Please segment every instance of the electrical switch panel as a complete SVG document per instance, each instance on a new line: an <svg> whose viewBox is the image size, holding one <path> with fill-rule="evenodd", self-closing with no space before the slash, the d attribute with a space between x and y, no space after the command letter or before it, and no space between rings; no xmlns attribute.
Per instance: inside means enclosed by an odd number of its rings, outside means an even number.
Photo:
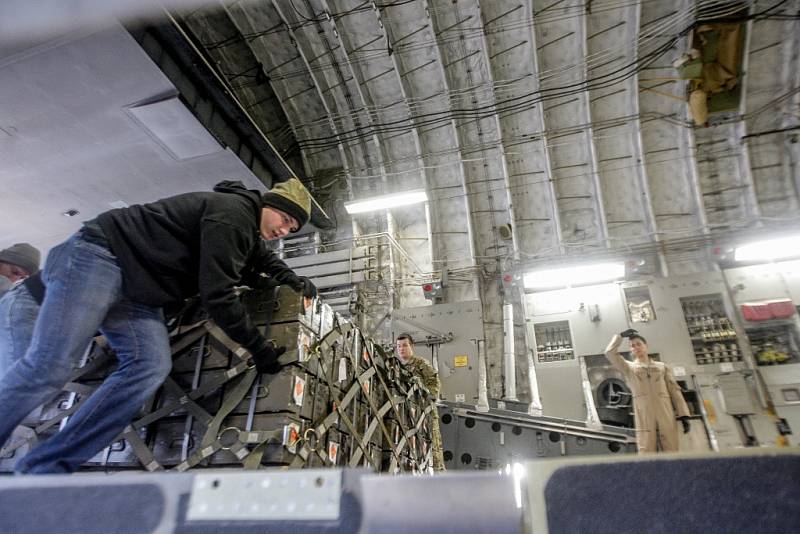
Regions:
<svg viewBox="0 0 800 534"><path fill-rule="evenodd" d="M721 294L686 297L680 299L686 323L688 327L697 364L714 364L743 361L738 338L732 322L726 312Z"/></svg>
<svg viewBox="0 0 800 534"><path fill-rule="evenodd" d="M537 346L537 361L541 363L570 360L574 360L575 358L571 333L568 321L559 321L555 322L543 323L534 325L534 329Z"/></svg>

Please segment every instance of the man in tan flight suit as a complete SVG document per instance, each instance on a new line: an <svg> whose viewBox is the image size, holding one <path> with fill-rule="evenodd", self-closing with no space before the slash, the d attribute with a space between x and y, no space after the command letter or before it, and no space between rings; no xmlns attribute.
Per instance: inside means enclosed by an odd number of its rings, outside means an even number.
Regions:
<svg viewBox="0 0 800 534"><path fill-rule="evenodd" d="M682 422L684 434L689 431L689 411L680 389L669 367L662 362L654 361L648 356L647 341L632 328L614 336L606 349L605 354L612 365L624 375L626 383L632 392L638 453L657 452L657 443L660 443L660 450L667 452L679 451L679 436L676 418ZM629 339L630 349L635 357L633 362L626 361L620 354L618 350L624 336Z"/></svg>
<svg viewBox="0 0 800 534"><path fill-rule="evenodd" d="M435 399L438 399L441 386L437 371L424 359L413 354L414 341L410 335L403 333L396 338L396 356L406 369L419 378L434 398L434 405L432 411L432 454L434 471L441 472L445 471L441 436L439 422L438 412L435 405Z"/></svg>

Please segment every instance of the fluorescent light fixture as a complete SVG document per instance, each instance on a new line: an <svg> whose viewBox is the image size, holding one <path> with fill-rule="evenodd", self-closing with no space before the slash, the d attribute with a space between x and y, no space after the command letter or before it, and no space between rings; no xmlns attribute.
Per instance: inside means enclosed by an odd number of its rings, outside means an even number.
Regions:
<svg viewBox="0 0 800 534"><path fill-rule="evenodd" d="M746 244L735 248L734 257L735 261L767 261L800 256L800 235L772 239Z"/></svg>
<svg viewBox="0 0 800 534"><path fill-rule="evenodd" d="M524 287L528 289L543 290L571 286L584 285L592 283L607 282L623 278L625 274L625 268L623 263L600 263L595 264L530 271L524 275Z"/></svg>
<svg viewBox="0 0 800 534"><path fill-rule="evenodd" d="M424 202L428 200L427 193L423 190L416 190L375 197L356 201L346 202L344 204L346 211L350 214L362 213L414 204Z"/></svg>

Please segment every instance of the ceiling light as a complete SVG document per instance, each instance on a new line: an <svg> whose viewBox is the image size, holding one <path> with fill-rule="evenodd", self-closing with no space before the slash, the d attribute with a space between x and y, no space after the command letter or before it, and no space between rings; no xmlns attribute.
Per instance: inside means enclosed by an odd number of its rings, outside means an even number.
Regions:
<svg viewBox="0 0 800 534"><path fill-rule="evenodd" d="M571 286L584 285L592 283L607 282L623 278L625 274L625 268L623 263L601 263L595 264L530 271L524 275L524 288L529 289L550 289Z"/></svg>
<svg viewBox="0 0 800 534"><path fill-rule="evenodd" d="M766 261L800 256L800 236L797 235L793 236L767 240L751 243L736 247L734 255L735 261Z"/></svg>
<svg viewBox="0 0 800 534"><path fill-rule="evenodd" d="M350 214L354 214L392 208L428 201L426 192L422 190L404 192L392 194L355 201L347 202L344 204L346 211Z"/></svg>

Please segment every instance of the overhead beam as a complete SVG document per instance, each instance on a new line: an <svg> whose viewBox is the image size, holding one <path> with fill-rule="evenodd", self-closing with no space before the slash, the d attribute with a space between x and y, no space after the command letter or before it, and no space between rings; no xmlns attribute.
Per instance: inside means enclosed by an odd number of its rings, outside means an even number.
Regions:
<svg viewBox="0 0 800 534"><path fill-rule="evenodd" d="M590 158L589 162L591 177L595 192L596 218L600 234L599 236L606 248L611 248L603 198L603 193L598 166L597 149L594 139L594 129L592 125L592 115L589 91L587 86L580 94L583 104L587 127L584 133L589 151ZM588 14L578 18L578 31L582 48L582 54L584 65L583 72L584 80L588 81L590 77L587 58L588 58L587 25Z"/></svg>
<svg viewBox="0 0 800 534"><path fill-rule="evenodd" d="M422 184L426 191L430 191L427 172L423 154L423 147L418 127L417 127L412 107L407 104L413 96L413 92L407 80L409 74L434 62L434 60L409 70L404 69L401 55L396 53L389 54L387 49L387 54L394 68L394 73L402 99L406 104L416 158ZM426 220L427 244L428 254L432 262L434 258L433 225L434 220L431 215L431 204L429 199L424 205ZM393 42L391 28L388 18L384 19L379 10L374 10L383 39L389 46Z"/></svg>
<svg viewBox="0 0 800 534"><path fill-rule="evenodd" d="M447 121L452 131L453 138L457 148L457 155L459 159L458 171L462 189L464 201L465 219L467 230L470 263L471 267L476 265L475 241L476 237L473 227L472 214L472 204L467 184L463 153L455 118L450 113L450 117ZM436 35L435 13L430 4L430 0L424 0L425 9L431 21L434 38L437 41L433 47L437 61L436 65L441 77L447 99L449 108L450 96L451 92L446 70L440 42Z"/></svg>
<svg viewBox="0 0 800 534"><path fill-rule="evenodd" d="M536 41L537 67L537 77L539 84L540 105L544 108L545 131L574 130L570 138L554 143L554 137L550 134L548 142L551 176L562 227L562 245L567 242L581 250L608 246L608 235L605 214L602 208L602 193L597 172L597 158L594 145L590 113L588 109L589 100L585 85L586 74L585 63L585 20L584 16L558 18L538 17L555 5L551 3L533 14L532 31L536 37L547 38L548 42L543 45ZM550 90L564 85L572 87L571 91L559 95ZM551 46L555 40L551 35L564 36L570 40L561 42L558 47ZM563 69L565 63L571 67ZM568 228L566 236L563 231Z"/></svg>
<svg viewBox="0 0 800 534"><path fill-rule="evenodd" d="M636 95L639 115L636 122L642 145L644 172L649 190L653 216L657 221L655 229L662 244L681 236L708 235L710 231L695 150L694 131L687 122L687 107L685 98L673 99L650 92L641 92L637 82ZM681 0L676 4L661 2L637 2L636 31L636 58L648 58L653 51L666 45L673 36L666 30L685 27L693 21L694 0ZM701 251L687 259L685 254L674 254L667 248L662 257L671 274L682 274L710 268L705 254ZM665 55L654 59L655 63L645 67L643 77L674 77L673 66L666 64ZM679 51L688 49L688 38L684 36L675 45ZM660 243L653 239L654 248Z"/></svg>
<svg viewBox="0 0 800 534"><path fill-rule="evenodd" d="M388 185L385 163L386 156L369 109L373 109L373 103L366 85L371 80L362 80L362 73L355 68L348 51L348 46L340 30L336 26L335 19L331 18L330 23L334 36L338 43L336 50L341 50L345 64L360 102L368 128L371 132L370 137L374 146L377 160L377 166L383 185L384 193L388 192ZM390 284L389 291L390 309L395 308L395 283L396 278L394 252L390 246L388 250L389 274ZM316 22L317 32L325 48L333 59L335 51L328 41L327 35L320 22ZM392 238L396 237L392 213L388 209L383 212L386 220L386 230ZM343 88L345 99L350 114L355 118L359 113L350 96L350 92L347 88ZM337 61L334 61L335 71L343 85L347 83ZM326 0L320 0L324 10L329 14L333 12ZM366 144L362 143L365 158L370 157ZM366 160L367 168L372 168L370 161Z"/></svg>
<svg viewBox="0 0 800 534"><path fill-rule="evenodd" d="M543 146L543 151L549 195L553 230L556 240L559 255L563 255L565 251L562 234L562 228L552 166L546 125L544 115L543 104L536 105L536 114L538 118L540 131L540 136ZM532 22L530 26L530 35L535 78L537 90L541 96L541 78L540 74L541 70L538 54L537 37L534 23ZM533 4L534 0L527 0L527 8L529 20L533 21L535 13L534 5Z"/></svg>
<svg viewBox="0 0 800 534"><path fill-rule="evenodd" d="M650 237L656 244L660 267L661 275L665 277L669 276L669 268L661 244L661 237L659 233L658 224L655 217L652 197L650 193L649 180L646 163L646 155L644 151L641 130L639 96L639 74L638 69L627 87L626 94L630 100L633 113L636 118L633 125L634 129L634 149L637 160L636 171L640 185L644 202L644 212L647 231ZM637 0L631 18L628 23L635 27L634 35L638 38L641 26L641 0ZM639 57L638 46L633 46L633 53L634 60L638 65Z"/></svg>
<svg viewBox="0 0 800 534"><path fill-rule="evenodd" d="M499 114L496 110L497 98L494 87L494 81L496 77L494 72L492 59L489 54L489 47L486 35L486 23L484 17L484 13L481 7L480 0L476 0L477 8L480 14L480 27L481 49L488 72L489 76L489 85L492 105L495 106L495 111L492 115L497 133L497 141L500 152L500 158L503 182L505 187L505 192L508 209L509 222L512 228L511 234L513 254L514 260L519 260L520 256L519 251L518 234L516 226L516 219L511 192L511 185L509 175L505 144L503 140L503 135L502 122Z"/></svg>
<svg viewBox="0 0 800 534"><path fill-rule="evenodd" d="M231 6L222 3L222 8L230 23L238 29L241 35L244 33L237 23L235 18L231 12ZM305 150L299 150L301 159L306 170L311 171L315 168L308 158ZM287 100L283 98L276 98L277 101L284 114L288 117L292 116L291 109L286 104ZM296 125L297 121L287 120L288 124L296 140L301 141L303 136L297 130ZM258 54L254 49L253 40L249 39L242 39L242 44L253 54L254 58L258 58ZM276 82L269 76L267 76L268 83L276 96L280 93L276 86ZM300 57L296 56L285 61L280 65L269 69L271 70L292 62Z"/></svg>
<svg viewBox="0 0 800 534"><path fill-rule="evenodd" d="M749 151L749 144L740 142L740 149L738 160L741 176L746 206L748 215L757 227L762 225L760 208L756 191ZM744 118L746 114L748 72L750 45L752 41L753 19L746 21L746 31L744 49L742 54L741 73L740 83L741 87L739 109L739 118L735 126L735 132L739 139L747 135L747 125ZM755 10L754 4L749 10L749 14L753 14Z"/></svg>
<svg viewBox="0 0 800 534"><path fill-rule="evenodd" d="M352 175L345 148L340 136L338 128L332 118L331 110L324 96L323 88L309 62L306 54L297 37L278 0L270 0L271 4L283 23L286 31L295 44L298 53L315 87L321 103L326 113L329 126L337 141L337 148L341 156L343 169L347 178Z"/></svg>

